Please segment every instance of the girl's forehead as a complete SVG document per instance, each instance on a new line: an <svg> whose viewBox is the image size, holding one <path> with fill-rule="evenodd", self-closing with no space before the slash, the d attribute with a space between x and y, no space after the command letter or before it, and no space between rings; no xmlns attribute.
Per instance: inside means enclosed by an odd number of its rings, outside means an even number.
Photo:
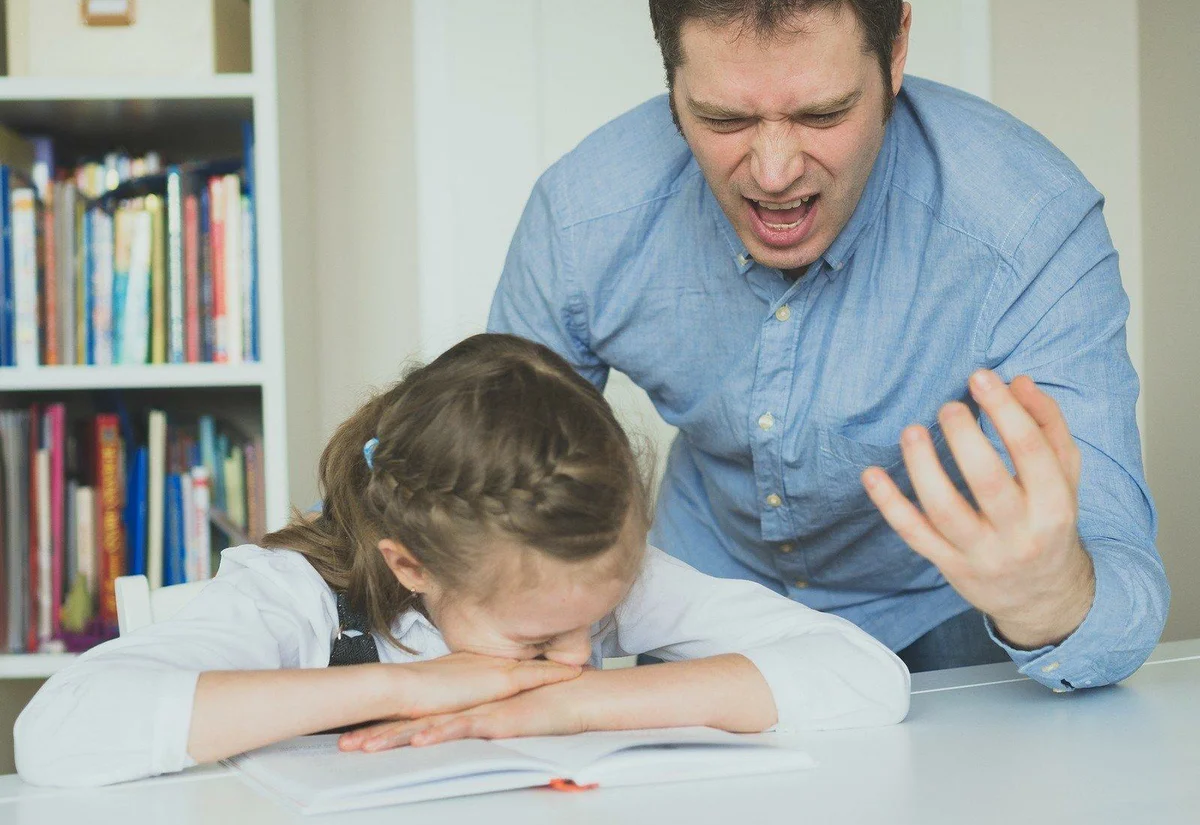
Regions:
<svg viewBox="0 0 1200 825"><path fill-rule="evenodd" d="M511 588L495 595L481 608L491 614L493 621L515 640L537 641L564 634L601 621L622 601L632 584L632 579L625 576L608 576L582 575L577 566L559 563L556 569L548 570L525 587Z"/></svg>

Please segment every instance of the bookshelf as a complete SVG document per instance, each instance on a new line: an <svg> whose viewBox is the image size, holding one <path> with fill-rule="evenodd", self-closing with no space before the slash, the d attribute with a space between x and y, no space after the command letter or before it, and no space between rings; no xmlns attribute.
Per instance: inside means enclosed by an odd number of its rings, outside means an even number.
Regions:
<svg viewBox="0 0 1200 825"><path fill-rule="evenodd" d="M266 524L269 530L285 523L289 509L288 427L283 305L279 96L276 51L277 0L251 0L252 70L248 73L187 77L104 78L100 77L29 78L0 76L0 123L20 133L52 135L60 163L69 163L73 155L104 152L120 146L133 154L158 150L168 161L239 153L241 122L251 120L254 126L255 223L257 248L259 362L237 364L175 364L153 365L0 367L0 408L18 407L33 401L81 399L98 390L119 390L168 409L203 410L234 422L250 435L262 437ZM72 660L73 654L0 654L0 680L45 678Z"/></svg>

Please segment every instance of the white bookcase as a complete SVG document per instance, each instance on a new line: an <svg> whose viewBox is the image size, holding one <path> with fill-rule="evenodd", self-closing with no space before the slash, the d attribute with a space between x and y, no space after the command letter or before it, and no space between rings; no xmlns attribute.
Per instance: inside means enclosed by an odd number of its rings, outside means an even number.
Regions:
<svg viewBox="0 0 1200 825"><path fill-rule="evenodd" d="M23 133L49 134L70 151L103 151L123 145L136 153L154 149L170 156L236 154L240 149L240 122L253 120L259 293L260 362L237 365L197 364L148 366L0 368L0 407L16 407L33 400L66 399L100 389L126 390L132 399L175 409L210 411L263 438L267 525L270 530L285 523L289 510L288 433L284 340L279 101L277 66L275 0L252 0L251 9L253 68L249 74L228 74L199 78L0 78L0 123ZM73 659L71 654L0 655L0 680L45 678ZM60 164L71 157L58 150Z"/></svg>

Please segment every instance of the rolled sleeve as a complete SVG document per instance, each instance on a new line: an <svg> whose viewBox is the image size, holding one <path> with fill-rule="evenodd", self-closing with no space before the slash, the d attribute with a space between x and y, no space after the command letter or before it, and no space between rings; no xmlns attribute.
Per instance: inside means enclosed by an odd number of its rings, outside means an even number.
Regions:
<svg viewBox="0 0 1200 825"><path fill-rule="evenodd" d="M1084 543L1092 557L1097 581L1093 605L1083 623L1061 644L1030 650L1015 649L1006 643L989 619L986 626L994 641L1003 648L1018 666L1021 673L1058 693L1115 683L1134 673L1153 651L1164 623L1169 593L1161 566L1131 563L1130 559L1147 553L1113 540L1095 539Z"/></svg>

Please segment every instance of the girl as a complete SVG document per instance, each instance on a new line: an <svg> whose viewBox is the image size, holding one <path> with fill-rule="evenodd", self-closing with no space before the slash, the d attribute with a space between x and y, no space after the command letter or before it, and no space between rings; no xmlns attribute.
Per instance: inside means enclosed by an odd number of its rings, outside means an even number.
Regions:
<svg viewBox="0 0 1200 825"><path fill-rule="evenodd" d="M181 770L297 735L369 723L340 737L342 749L368 751L461 738L573 733L583 730L706 725L737 731L882 725L901 721L908 708L909 674L897 656L845 620L811 610L749 582L712 579L645 545L649 513L647 488L628 440L599 392L547 348L511 336L479 335L464 341L362 407L336 432L320 459L323 511L312 519L299 518L258 545L225 549L217 577L175 617L99 646L50 679L19 716L14 732L18 772L35 784L97 785ZM590 669L603 657L651 653L665 663L616 671Z"/></svg>

